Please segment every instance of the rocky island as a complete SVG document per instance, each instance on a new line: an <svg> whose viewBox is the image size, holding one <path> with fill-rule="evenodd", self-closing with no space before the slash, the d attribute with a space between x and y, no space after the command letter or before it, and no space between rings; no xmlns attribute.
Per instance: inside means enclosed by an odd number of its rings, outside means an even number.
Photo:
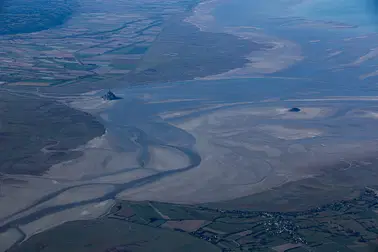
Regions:
<svg viewBox="0 0 378 252"><path fill-rule="evenodd" d="M294 107L290 109L289 108L289 112L299 112L302 110L300 108Z"/></svg>
<svg viewBox="0 0 378 252"><path fill-rule="evenodd" d="M122 98L117 96L112 92L109 90L106 94L102 96L102 99L105 100L109 101L122 99Z"/></svg>

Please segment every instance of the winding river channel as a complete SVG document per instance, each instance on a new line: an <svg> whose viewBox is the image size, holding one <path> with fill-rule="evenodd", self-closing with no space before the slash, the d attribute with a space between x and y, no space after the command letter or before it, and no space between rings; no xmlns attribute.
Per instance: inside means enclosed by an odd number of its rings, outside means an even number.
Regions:
<svg viewBox="0 0 378 252"><path fill-rule="evenodd" d="M213 15L213 19L189 20L204 30L229 33L244 38L274 45L273 49L246 56L252 62L244 68L221 75L188 81L121 88L113 91L124 99L104 104L100 97L104 90L88 95L55 96L41 92L11 91L18 95L28 95L50 98L69 104L73 101L83 101L84 105L74 107L93 112L107 128L106 139L114 153L137 153L132 167L118 162L115 169L109 169L102 172L85 174L77 179L57 178L53 181L62 187L47 192L31 203L7 216L0 218L0 233L16 228L22 234L18 241L24 240L30 234L24 234L20 227L66 210L117 199L121 193L134 190L136 195L127 195L126 199L163 200L174 202L187 196L188 202L203 202L230 199L245 196L299 179L319 175L319 171L299 169L297 163L303 163L306 168L338 162L352 163L359 158L377 151L378 103L377 71L378 57L376 41L378 37L373 21L367 25L366 20L360 18L346 19L347 14L337 14L337 20L322 20L322 11L316 12L316 16L307 14L309 7L293 4L301 1L281 1L279 5L272 6L272 1L237 1L219 1L208 1L194 9L194 15ZM55 205L43 205L69 191L89 186L111 186L109 190L100 195ZM153 147L170 153L167 159L180 158L168 170L154 165ZM126 176L135 172L146 172L140 177L131 177L125 182L100 181L104 177ZM84 107L86 100L93 106L106 106L96 111ZM302 112L295 115L286 112L292 107L302 108ZM110 160L104 157L103 166L107 166ZM283 14L278 11L281 7L289 10ZM50 151L50 145L45 147L43 151ZM39 179L53 179L48 176Z"/></svg>

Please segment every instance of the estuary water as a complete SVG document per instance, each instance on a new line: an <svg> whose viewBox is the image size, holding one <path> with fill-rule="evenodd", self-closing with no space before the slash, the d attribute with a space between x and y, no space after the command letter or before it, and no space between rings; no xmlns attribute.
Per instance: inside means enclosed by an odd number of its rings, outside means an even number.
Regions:
<svg viewBox="0 0 378 252"><path fill-rule="evenodd" d="M0 232L78 207L121 199L142 200L152 200L181 203L202 203L228 200L255 194L295 181L327 175L331 171L339 174L330 180L333 186L356 187L375 184L378 178L377 164L378 136L378 49L377 43L375 2L371 0L215 0L203 2L195 8L193 15L186 20L204 31L229 33L267 46L263 49L244 56L251 61L242 68L218 75L189 81L161 83L141 86L130 86L112 91L123 99L108 103L100 100L101 92L87 96L107 108L95 112L107 129L106 135L88 147L89 158L63 164L65 170L75 170L100 164L105 167L103 173L86 174L68 187L44 196L30 206L3 220ZM87 187L100 187L104 185L112 187L107 193L88 195L68 203L43 206L57 196L69 192L79 195ZM299 112L289 112L294 106ZM68 183L58 179L54 183ZM19 230L21 239L25 235Z"/></svg>

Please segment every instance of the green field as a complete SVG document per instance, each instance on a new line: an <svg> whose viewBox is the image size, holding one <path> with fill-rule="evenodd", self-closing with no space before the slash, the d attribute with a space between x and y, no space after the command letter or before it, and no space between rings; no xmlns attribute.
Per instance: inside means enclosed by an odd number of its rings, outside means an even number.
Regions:
<svg viewBox="0 0 378 252"><path fill-rule="evenodd" d="M154 248L165 251L276 251L277 247L298 244L302 247L287 250L287 252L337 252L375 252L378 248L377 237L378 215L371 211L378 203L378 197L368 189L361 191L359 196L348 201L343 200L300 212L267 212L230 210L154 202L139 202L119 201L111 210L108 215L96 220L71 222L34 236L20 245L13 247L10 251L66 251L155 251ZM178 227L172 230L162 223L174 220L189 220L201 223L195 231L185 232L182 228ZM192 222L176 222L185 225ZM354 209L354 215L349 213L350 209Z"/></svg>

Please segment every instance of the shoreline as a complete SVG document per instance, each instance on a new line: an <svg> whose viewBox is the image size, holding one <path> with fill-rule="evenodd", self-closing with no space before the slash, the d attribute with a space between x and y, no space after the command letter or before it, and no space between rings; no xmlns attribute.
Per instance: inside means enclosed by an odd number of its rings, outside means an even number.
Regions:
<svg viewBox="0 0 378 252"><path fill-rule="evenodd" d="M31 93L27 99L42 101L50 101L57 104L57 107L66 107L70 110L76 111L73 116L82 113L94 118L104 128L104 132L81 144L65 151L71 153L81 153L80 156L61 161L50 165L48 169L41 175L35 174L5 174L0 180L11 181L1 185L0 198L5 207L0 212L0 228L10 221L20 218L26 214L30 214L40 209L44 206L32 206L48 193L54 193L63 190L69 191L70 187L82 184L74 179L59 179L60 174L65 174L67 171L64 165L74 163L80 160L86 159L86 155L93 149L99 149L104 143L104 138L107 134L107 130L105 126L99 119L96 113L108 105L103 103L98 104L100 98L90 97L91 93L65 97L46 97L41 94L36 95ZM85 205L60 212L61 217L47 215L30 223L25 226L21 225L15 229L10 228L0 233L0 241L8 235L11 240L15 237L14 241L7 241L4 245L5 247L0 246L0 251L5 251L14 244L19 244L34 235L52 228L68 221L83 219L94 219L100 216L110 209L112 204L105 204L97 207L100 201L97 205L93 204L93 213L88 212L89 205ZM45 155L53 155L61 152L53 149L59 142L47 145L40 151ZM78 218L69 217L69 211L78 214ZM85 193L79 191L75 197L85 197ZM73 102L84 103L84 107L80 108L77 104L69 104ZM29 195L21 201L16 200L25 196ZM9 93L14 96L14 91ZM21 233L23 238L19 240ZM95 195L99 193L94 191ZM60 166L59 171L56 169ZM112 202L110 198L108 202ZM92 106L97 104L99 106Z"/></svg>
<svg viewBox="0 0 378 252"><path fill-rule="evenodd" d="M222 73L208 76L195 78L195 80L215 80L228 79L249 78L260 77L278 72L288 68L293 65L303 60L304 58L301 54L301 47L297 44L291 41L280 39L276 37L265 35L263 29L253 26L229 27L216 28L216 19L211 13L219 4L228 0L211 0L202 2L195 7L191 15L183 20L196 27L202 32L218 32L232 35L241 39L247 40L253 43L264 45L259 51L253 51L243 57L249 61L243 67L231 69Z"/></svg>
<svg viewBox="0 0 378 252"><path fill-rule="evenodd" d="M163 178L156 183L158 187L155 187L154 182L154 181L146 179L143 178L146 178L156 176L152 173L147 173L150 172L151 172L151 170L145 173L137 173L133 170L132 169L139 165L134 163L127 167L128 170L127 173L124 171L111 171L112 173L105 176L106 175L102 174L99 175L103 175L103 177L99 179L100 178L96 177L98 175L97 171L94 171L94 173L91 173L89 177L87 175L88 183L92 183L96 182L97 183L108 184L112 184L123 183L129 179L132 180L128 183L134 183L134 181L136 182L135 186L131 187L129 187L125 190L124 190L126 193L122 195L122 193L121 191L114 195L121 195L119 196L111 196L115 198L102 198L102 197L98 191L97 194L93 196L91 193L89 194L83 189L81 189L86 187L84 186L88 186L90 185L85 185L81 186L78 184L83 182L79 180L82 178L80 177L75 179L78 180L77 183L74 188L67 189L68 193L69 193L76 196L74 197L82 197L80 196L87 197L91 196L95 197L101 197L96 199L91 198L90 200L96 200L98 199L95 204L97 205L101 203L102 202L106 202L103 200L111 200L115 199L120 200L129 200L133 201L138 200L138 197L144 197L143 200L149 199L154 200L159 200L158 198L154 198L157 194L164 195L165 198L169 200L165 200L164 199L161 201L167 202L171 202L173 201L168 199L169 197L169 192L161 193L157 192L159 191L155 189L157 188L158 190L160 186L162 187L162 191L160 192L164 192L165 188L170 188L171 190L169 191L177 193L178 192L184 187L190 183L191 187L192 188L188 188L189 192L188 194L185 194L185 191L183 192L185 196L190 195L190 190L195 189L196 189L196 186L192 184L193 182L191 181L196 181L196 184L199 180L198 177L205 178L207 177L203 175L205 174L206 176L206 171L209 177L214 177L214 171L215 173L215 174L220 171L216 165L209 163L208 167L214 167L208 170L205 170L205 173L201 173L203 172L199 170L199 168L194 169L193 171L189 173L185 173L185 176L182 176L182 174L180 178L180 175L176 177L172 176L171 177ZM95 159L103 155L103 157L106 157L108 155L110 155L110 153L106 153L105 148L101 148L101 151L99 148L98 152L92 152L93 156L84 156L83 158L83 162L81 165L77 166L72 166L71 168L72 174L76 175L82 171L76 168L83 166L91 168L89 169L94 169L94 164L98 163L102 163L101 162L99 159ZM92 106L95 104L105 105L99 100L102 98L96 97L91 96L97 93L95 92L91 92L93 93L88 93L86 96L84 93L84 97L82 96L78 96L78 98L76 101L77 103L75 105L77 110L78 109L79 109L80 102L85 105L84 107L87 111L93 109L93 111L98 111L97 109L105 109L101 106ZM74 206L72 209L65 209L64 206L62 208L58 208L61 206L59 205L55 206L55 208L48 208L52 210L50 211L55 211L56 208L57 210L53 214L57 213L61 213L64 214L59 216L65 216L63 215L69 212L71 213L71 215L73 216L69 218L76 218L76 217L72 215L72 213L74 213L84 218L85 217L86 218L92 215L87 215L92 211L89 209L89 205L92 203L88 203L88 204L83 206L81 205ZM44 190L48 190L51 186L63 186L64 188L68 185L63 183L64 179L64 178L61 180L57 179L60 177L58 176L52 176L49 178L43 178L46 180L46 184L41 184L41 181L39 180L34 180L35 185L38 185L39 188L42 185L47 185L45 186L47 187L43 186ZM30 218L29 214L25 217L23 214L19 219L20 219L20 222L15 221L15 223L21 223L20 226L27 225L30 229L27 230L35 230L33 229L37 226L43 225L42 224L47 226L45 227L52 227L53 223L52 225L49 221L46 225L46 222L45 222L41 224L38 223L39 219L38 221L29 226L28 224L25 224L26 221L30 219L27 218ZM218 182L221 181L221 177L231 177L234 175L225 173L222 175L221 173L219 179L215 179L214 181L213 188L217 188L216 194L217 193L222 192L222 191L227 184ZM200 136L196 138L203 140L205 139L205 141L202 141L202 143L199 143L199 147L201 147L204 151L205 152L200 151L201 157L204 162L203 164L205 164L208 160L203 156L202 156L206 151L211 150L211 146L209 149L208 144L209 143L206 143L206 137ZM304 112L308 111L308 117L311 118L315 117L319 114L319 110L314 108L311 109L311 103L309 108L304 107L300 107L302 108ZM253 185L251 185L249 180L245 181L241 181L245 184L237 185L235 182L235 192L236 192L240 189L236 188L237 186L244 187L239 190L247 191L244 189L248 188L251 190L253 189ZM269 113L274 113L274 114L279 113L281 113L288 110L286 109L290 107L281 107L277 109L273 108L274 109L268 109L267 112L270 112L266 115L268 116ZM210 189L204 188L203 191L194 192L198 194L197 195L196 199L200 199L202 197L202 199L206 199L205 194L206 193L211 192ZM269 181L266 182L264 177L261 177L261 176L257 174L256 178L257 184L255 185L261 187L261 183L269 183L266 185L268 185L274 181L269 182ZM198 131L199 133L199 135L204 135L208 137L210 131L211 132L214 134L215 134L215 130L213 133L212 131L214 128L214 126L210 125L210 126L213 126L209 128L210 130L205 129L207 128L203 128L203 130ZM234 108L242 115L239 116L250 115L254 115L256 111L249 111L248 108L247 106L245 111L238 109ZM248 178L248 174L251 174L251 171L247 169L244 171L240 171L240 177L242 177L242 179ZM198 126L196 123L192 124L189 122L190 123L185 126L186 122L183 122L185 123L181 125L184 130L190 130L192 126ZM172 167L177 167L177 166L176 162L178 160L181 162L181 159L178 154L178 156L173 156L172 161L174 161L172 164ZM228 140L225 138L231 137L234 132L231 132L232 134L229 134L229 132L225 131L224 130L220 128L218 132L224 132L224 136L225 140ZM61 176L71 176L69 171L67 169L71 167L60 167L63 168L59 171L64 171L65 173ZM277 151L276 151L272 149L268 149L264 147L264 149L268 155L269 154L275 156ZM238 144L241 142L236 139L235 140L234 142L227 141L224 142L228 145L226 146L232 147L232 144ZM271 134L275 135L276 130L277 131L279 131L278 134L280 131L282 129L276 129L268 128L269 134ZM301 148L294 147L290 149L292 149L293 153L297 153L297 152L301 153ZM220 154L218 153L216 153L217 151L216 152L212 153L208 153L207 157L208 156L209 157L213 156L215 160L216 159L218 158L215 156ZM231 200L228 201L235 202L233 201L238 202L239 198L241 197L236 197L237 195L238 194L234 194L235 196L233 196ZM255 191L257 192L251 194L251 193L244 197L251 197L252 200L258 193L258 191ZM47 219L43 217L45 217L49 218L52 214L52 212L46 212L48 213L47 215L42 217L40 221L45 220ZM258 151L260 150L256 149L258 146L245 145L245 147L251 148L253 150ZM302 178L296 182L293 183L296 183L298 182L300 184L308 178L309 177L306 177ZM230 166L226 164L224 165L225 169L224 170L225 172L229 171L228 167ZM223 111L226 112L226 113L235 115L237 113L230 111ZM220 115L217 116L212 118L217 118L217 119L219 122L222 117L221 115ZM264 164L260 162L258 162L257 164L256 162L256 167L262 166ZM103 146L96 145L96 140L94 144L95 148L95 149L99 147L105 147ZM150 167L146 166L146 168L151 169L158 167L154 165ZM288 181L284 180L282 184L283 188L287 183ZM286 116L292 117L297 116L296 114L289 114ZM67 99L70 101L75 101L75 98L71 97ZM346 171L346 173L352 172L349 174L353 175L353 169L350 169L350 171ZM192 197L180 197L180 199L188 199L188 200ZM100 191L102 187L92 186L95 188ZM59 218L64 218L62 217L57 217L57 219L53 221L59 221L60 224L61 222ZM169 182L173 182L168 184L169 185L168 187L166 182L165 184L164 181L167 181L166 179L168 179L168 181ZM189 174L193 173L193 172L198 174L194 174L195 176L190 177ZM265 188L263 192L263 193L271 191L270 189L266 190ZM334 166L330 167L330 169L333 169L333 167L338 168L336 163ZM155 162L159 165L160 160L157 160L156 158ZM74 165L79 163L76 163L80 161L80 160L76 160L73 164ZM136 188L136 194L134 195L132 195L135 188ZM234 181L229 181L228 185L232 186L234 186L230 183ZM30 210L34 215L34 210L36 210L34 208ZM42 209L41 211L37 211L36 216L42 211L44 210ZM122 159L122 165L125 165L124 159ZM145 184L143 184L139 187L140 183L142 183L138 181L141 181ZM179 183L176 188L175 187L175 183L177 182ZM324 149L324 146L321 146L320 144L319 148ZM161 153L162 150L158 150L157 154ZM82 173L83 174L87 174L84 169ZM47 180L52 179L55 181L50 181L50 183L48 183L49 181ZM365 176L368 174L366 173L362 175L360 176ZM87 162L93 162L93 168L91 163L89 163ZM216 200L214 201L216 202L220 202L222 201ZM368 165L361 164L367 167L367 166L371 167ZM117 168L121 168L117 166L116 166L112 166ZM348 157L352 158L353 154ZM172 190L172 188L175 189L177 188L177 192L176 190ZM192 202L192 203L193 204L197 203L199 202ZM223 118L227 119L227 115ZM219 136L219 134L217 134L213 136ZM166 173L170 173L169 169ZM281 183L277 185L281 187ZM234 122L237 120L233 119L233 123ZM210 122L213 121L214 123L214 120L209 120ZM251 163L251 160L248 160L249 163ZM214 125L219 125L219 123L217 123ZM138 191L143 191L140 193L138 193ZM210 202L207 200L203 202ZM175 157L176 158L179 158L176 160L175 162ZM239 125L243 125L241 122ZM115 164L117 165L117 163L113 163L113 165ZM92 174L95 177L91 177ZM173 195L171 199L174 199ZM83 201L85 201L86 198L85 197ZM104 210L103 212L107 209L103 208ZM189 202L183 202L186 203L191 203ZM213 204L218 204L216 203L210 203ZM179 102L179 100L178 100L175 102ZM251 136L251 134L249 134L247 135ZM374 146L372 145L374 147L376 146L374 143ZM223 148L220 150L224 150L224 148ZM289 172L288 175L291 175ZM224 175L228 175L229 176L224 176ZM56 184L53 182L56 181ZM199 194L201 197L198 197ZM262 129L258 129L259 131ZM270 132L273 130L274 132ZM376 148L372 148L370 149L374 149ZM204 203L205 205L208 203ZM40 208L36 208L37 210ZM95 216L92 218L96 218ZM219 112L223 113L222 111ZM164 152L166 149L163 150ZM371 181L371 178L367 178L370 179ZM178 198L179 196L175 197ZM215 200L215 197L211 197L214 198ZM31 213L30 215L33 216ZM301 119L299 118L298 118L296 119ZM196 131L193 132L196 133ZM215 139L215 138L216 137L212 138ZM242 146L241 146L239 147L244 147ZM337 148L336 148L334 149L339 149ZM224 153L227 154L227 152ZM171 154L174 155L174 154L175 153ZM166 157L165 154L164 157ZM136 158L134 157L133 157L131 158ZM316 167L315 164L314 167ZM55 168L60 168L58 167L57 167ZM373 169L371 168L370 168L368 169ZM55 175L60 175L58 174L57 174ZM310 179L315 179L313 178L312 178ZM189 183L186 182L189 181ZM202 188L200 187L199 187L200 189ZM209 198L211 196L210 194ZM194 199L194 197L191 198ZM97 208L96 208L97 210L99 209ZM106 106L106 101L105 104ZM264 115L263 113L262 116ZM265 170L265 165L264 168ZM122 169L124 168L123 166ZM156 148L155 151L156 152ZM100 199L101 198L101 201L100 200ZM88 209L87 206L88 205Z"/></svg>
<svg viewBox="0 0 378 252"><path fill-rule="evenodd" d="M203 8L203 5L215 5L220 2L226 0L204 0L199 3L192 9L191 14L190 16L185 18L183 21L191 24L198 28L201 32L209 32L204 30L205 28L199 23L202 22L198 20L199 17L198 16L196 21L194 16L198 15L198 11L200 11L205 12L201 14L204 15L204 19L206 19L201 21L204 22L214 21L214 17L210 14L211 12L215 7L213 6L204 10L204 11L198 8Z"/></svg>
<svg viewBox="0 0 378 252"><path fill-rule="evenodd" d="M327 135L326 131L315 131L315 126L337 129L343 121L335 119L333 125L331 118L344 119L349 124L360 115L353 106L345 112L341 109L339 113L333 112L331 104L329 110L315 107L314 101L348 101L352 99L343 96L326 99L304 97L281 100L289 106L274 106L257 111L256 106L217 111L207 114L199 110L190 112L200 112L193 119L180 121L173 125L194 137L196 142L194 147L180 148L165 139L163 130L170 128L154 128L159 118L169 124L169 117L165 120L161 117L145 120L149 114L142 113L150 108L145 104L154 104L154 113L160 110L177 115L167 103L184 102L195 103L191 96L200 96L198 90L194 93L177 92L161 94L164 99L150 102L144 100L142 106L131 109L133 113L123 113L131 107L122 105L119 115L132 118L128 121L105 115L119 101L103 101L97 90L68 97L57 97L57 101L78 111L88 113L97 118L105 129L105 134L96 137L74 149L84 152L82 156L53 166L42 177L34 176L24 177L26 185L12 191L6 186L6 190L10 192L4 199L8 208L19 209L19 204L32 203L5 220L0 229L5 232L13 232L13 226L31 236L66 221L88 218L95 219L109 208L113 200L124 200L137 201L139 197L144 200L160 200L171 203L174 199L185 200L187 204L198 204L198 201L222 203L221 198L230 197L229 202L236 202L243 198L254 199L262 190L264 194L287 186L292 178L292 183L304 184L307 179L318 179L318 173L324 172L330 182L334 179L336 188L346 183L343 176L357 180L349 186L365 184L378 176L370 163L370 156L365 158L359 152L367 155L369 150L372 158L376 159L373 152L378 146L375 141L353 145L348 142L338 144L333 131ZM254 27L229 28L230 34L248 40L259 39L262 45L267 40L273 45L271 49L254 52L249 55L251 63L223 73L198 79L205 80L249 78L272 73L284 69L286 65L274 65L275 60L290 60L294 63L302 60L299 46L291 41L285 41L262 34ZM147 95L154 88L164 88L164 86L153 85L138 93L132 86L129 94L123 93L126 97L140 98L136 95ZM119 149L112 148L108 134L113 125L120 131L112 132L117 141L123 144ZM346 136L352 132L360 139L364 137L361 132L351 130L335 134L345 133L339 141L348 140ZM301 113L294 114L286 113L294 105L301 108ZM362 115L371 118L378 118L374 108ZM332 160L332 165L323 164L328 154L330 159L344 156L342 160ZM377 97L361 97L353 98L358 101L374 101ZM340 169L338 180L325 173ZM301 130L299 119L307 120L316 119L317 125L306 120ZM122 148L125 140L130 140L132 147L126 150ZM133 124L135 112L142 115L140 122ZM21 203L12 204L11 197L18 200L26 197ZM217 97L211 97L209 104L216 106ZM163 143L157 144L153 142L157 135ZM276 165L277 175L272 176L270 172ZM206 2L213 5L223 0L213 0ZM309 201L302 195L296 196L304 202ZM323 144L332 138L334 145ZM43 148L49 152L53 145L49 145ZM254 61L254 57L262 58L266 61ZM188 143L182 138L178 138L177 142ZM173 95L175 99L169 99L163 95ZM268 99L273 96L270 88L268 97L263 97ZM319 121L326 116L330 116L329 120ZM283 160L287 161L286 167L280 163ZM364 121L355 121L354 127ZM167 130L173 139L175 134ZM174 81L172 87L176 86L179 81ZM279 125L274 125L273 120L278 121ZM303 140L307 145L295 141ZM285 120L291 119L290 123L285 124ZM256 96L261 97L256 88ZM300 93L294 89L293 95ZM136 146L137 151L129 151ZM239 89L244 93L248 89ZM152 121L148 128L144 126ZM152 127L156 132L149 132ZM263 72L257 74L252 70ZM321 188L313 188L322 192ZM109 118L114 120L106 123ZM122 87L123 91L129 87ZM265 78L278 78L272 76ZM314 158L317 152L318 158Z"/></svg>

